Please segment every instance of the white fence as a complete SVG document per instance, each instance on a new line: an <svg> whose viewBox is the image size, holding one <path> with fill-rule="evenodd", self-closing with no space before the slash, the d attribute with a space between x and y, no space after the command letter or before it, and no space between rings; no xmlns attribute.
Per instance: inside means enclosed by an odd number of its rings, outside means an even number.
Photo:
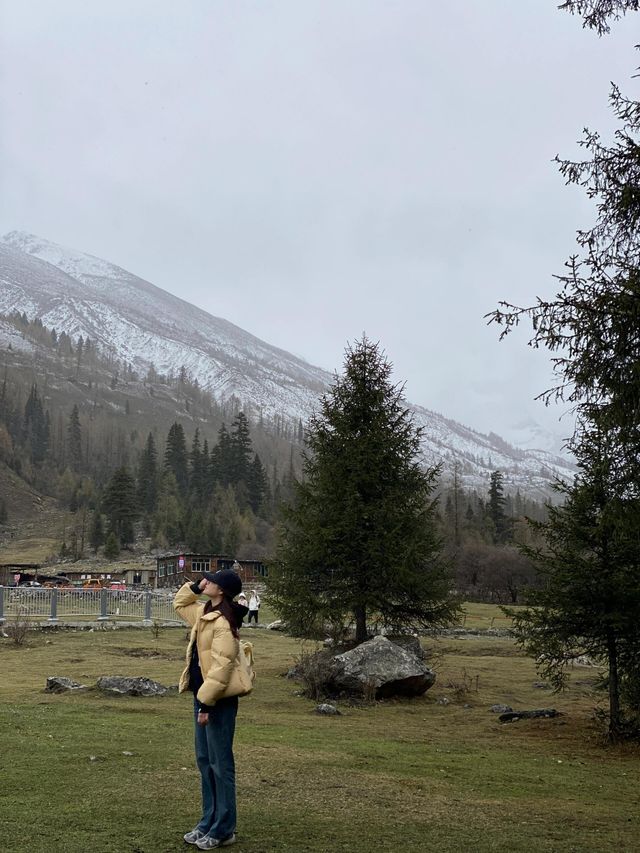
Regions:
<svg viewBox="0 0 640 853"><path fill-rule="evenodd" d="M144 624L165 623L184 624L172 607L173 593L158 591L67 589L63 588L5 587L0 586L0 623L8 619L46 620L49 624L66 620L89 621L140 621Z"/></svg>

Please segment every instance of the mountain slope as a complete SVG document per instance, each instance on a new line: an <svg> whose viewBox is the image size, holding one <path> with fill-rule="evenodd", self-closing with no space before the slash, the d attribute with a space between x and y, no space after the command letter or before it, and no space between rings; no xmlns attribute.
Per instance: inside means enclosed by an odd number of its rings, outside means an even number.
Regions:
<svg viewBox="0 0 640 853"><path fill-rule="evenodd" d="M211 315L115 265L23 232L10 232L0 242L0 315L18 311L76 339L82 335L144 375L152 364L159 373L177 375L182 368L221 401L235 395L254 418L259 413L267 422L281 416L305 421L332 379L330 374L260 340L227 321ZM565 458L542 450L514 448L495 435L485 436L420 406L414 406L416 423L424 428L424 455L428 462L443 462L445 475L457 462L463 485L485 491L490 471L500 468L504 472L506 487L538 497L548 493L549 480L554 476L572 477L572 465ZM0 346L8 346L0 325Z"/></svg>

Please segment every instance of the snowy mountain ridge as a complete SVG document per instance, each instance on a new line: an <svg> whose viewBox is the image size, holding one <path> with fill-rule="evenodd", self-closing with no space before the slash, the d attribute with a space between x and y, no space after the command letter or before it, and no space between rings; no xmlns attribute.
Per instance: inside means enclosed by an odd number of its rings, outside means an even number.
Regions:
<svg viewBox="0 0 640 853"><path fill-rule="evenodd" d="M159 373L177 375L182 368L221 401L235 395L250 412L260 413L266 421L280 415L305 421L332 380L331 374L261 340L224 319L212 315L109 262L61 246L28 233L12 231L0 240L0 314L23 312L31 319L39 317L45 325L76 339L82 335L145 375L152 364ZM491 470L503 470L506 488L538 497L548 494L550 480L557 476L570 479L574 472L569 460L548 450L515 448L495 434L486 436L420 406L413 406L416 424L424 428L423 450L426 461L442 463L445 481L456 464L463 485L485 491ZM0 348L8 347L8 328L0 323Z"/></svg>

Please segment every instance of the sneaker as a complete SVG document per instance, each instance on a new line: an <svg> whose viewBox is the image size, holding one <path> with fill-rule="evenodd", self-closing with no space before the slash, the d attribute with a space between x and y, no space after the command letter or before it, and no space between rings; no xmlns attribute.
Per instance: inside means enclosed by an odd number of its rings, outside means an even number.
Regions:
<svg viewBox="0 0 640 853"><path fill-rule="evenodd" d="M234 833L232 835L224 839L217 839L211 836L206 835L196 842L197 847L202 850L208 850L220 847L228 846L234 844L236 841L236 837Z"/></svg>
<svg viewBox="0 0 640 853"><path fill-rule="evenodd" d="M205 833L204 833L196 828L183 836L185 842L189 844L196 845L198 841L205 837Z"/></svg>

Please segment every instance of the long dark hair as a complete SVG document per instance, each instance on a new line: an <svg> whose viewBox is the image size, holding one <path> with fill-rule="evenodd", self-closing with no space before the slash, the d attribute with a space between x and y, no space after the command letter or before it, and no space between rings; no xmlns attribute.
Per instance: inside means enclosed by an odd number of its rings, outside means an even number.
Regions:
<svg viewBox="0 0 640 853"><path fill-rule="evenodd" d="M239 638L239 628L242 623L242 618L237 612L233 601L225 595L222 599L217 608L227 620L230 626L232 633L235 638Z"/></svg>

